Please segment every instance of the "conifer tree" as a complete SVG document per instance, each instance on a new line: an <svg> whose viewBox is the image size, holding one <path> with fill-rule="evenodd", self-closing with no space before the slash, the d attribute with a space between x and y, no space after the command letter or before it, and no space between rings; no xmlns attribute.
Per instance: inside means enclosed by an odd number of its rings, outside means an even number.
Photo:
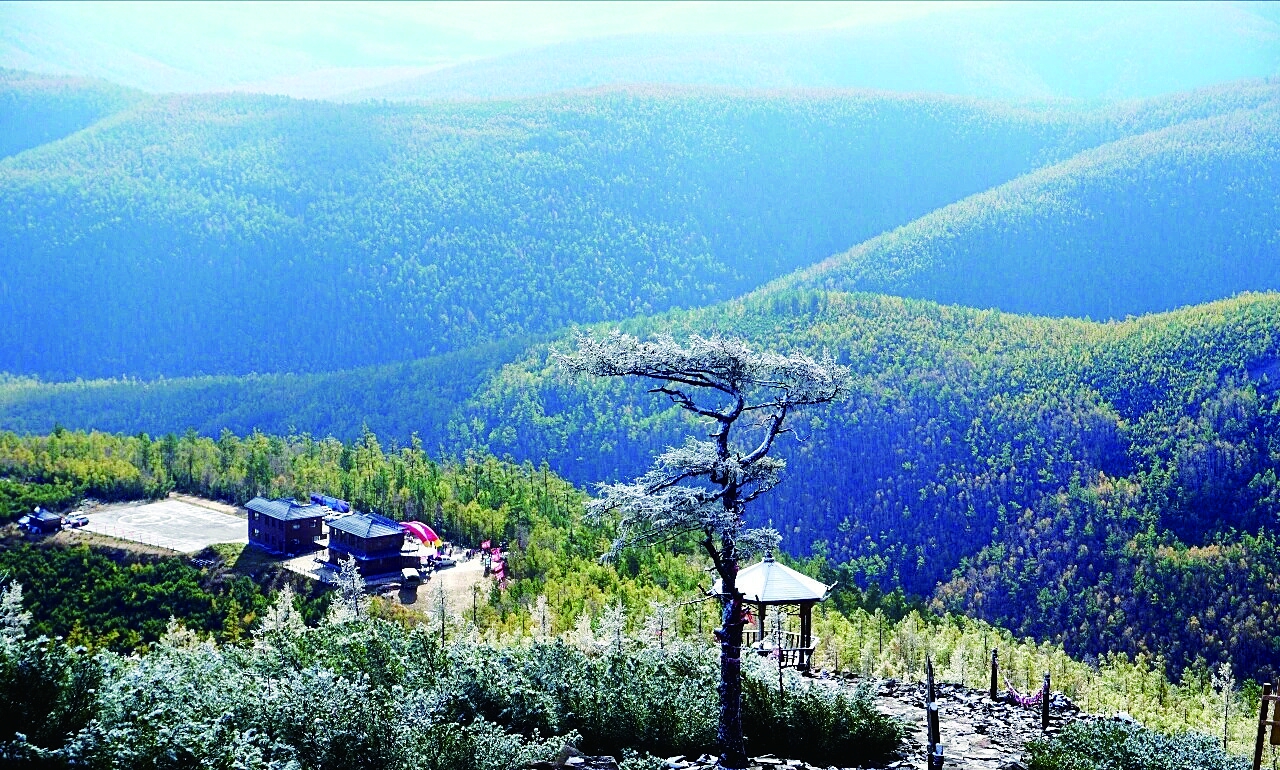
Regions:
<svg viewBox="0 0 1280 770"><path fill-rule="evenodd" d="M849 371L826 355L821 361L800 353L786 355L752 350L743 340L693 335L683 345L667 334L646 342L618 331L598 339L579 334L575 352L557 358L571 372L612 377L636 377L656 384L650 392L663 395L710 427L708 441L689 438L683 446L669 448L657 457L651 470L633 482L600 485L600 496L589 504L588 512L595 517L618 515L618 535L610 554L630 545L660 543L695 532L721 580L722 622L716 633L721 649L718 739L721 751L718 766L725 768L747 767L741 705L741 649L744 603L736 582L740 561L778 546L780 537L772 528L748 528L744 515L746 505L778 484L785 462L770 455L789 415L799 407L830 402L842 396L849 387Z"/></svg>

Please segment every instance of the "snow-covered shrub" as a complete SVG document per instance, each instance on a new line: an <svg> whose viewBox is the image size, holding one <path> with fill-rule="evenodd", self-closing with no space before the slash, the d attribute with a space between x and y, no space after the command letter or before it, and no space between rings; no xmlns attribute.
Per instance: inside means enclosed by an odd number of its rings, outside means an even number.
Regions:
<svg viewBox="0 0 1280 770"><path fill-rule="evenodd" d="M1222 749L1220 739L1193 733L1167 735L1127 722L1110 720L1072 723L1051 740L1031 742L1027 748L1027 762L1030 770L1247 770L1249 763L1245 758L1228 754Z"/></svg>

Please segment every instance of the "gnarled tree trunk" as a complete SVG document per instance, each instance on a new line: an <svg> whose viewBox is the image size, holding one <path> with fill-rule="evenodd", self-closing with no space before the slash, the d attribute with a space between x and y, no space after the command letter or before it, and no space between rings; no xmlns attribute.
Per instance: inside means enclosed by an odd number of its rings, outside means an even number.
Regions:
<svg viewBox="0 0 1280 770"><path fill-rule="evenodd" d="M726 598L723 609L722 626L719 633L721 652L721 681L718 687L720 715L717 737L721 752L718 762L719 767L735 770L747 767L747 760L742 719L742 666L741 662L742 636L744 626L742 597L736 586L737 563L728 564L722 579L723 594Z"/></svg>

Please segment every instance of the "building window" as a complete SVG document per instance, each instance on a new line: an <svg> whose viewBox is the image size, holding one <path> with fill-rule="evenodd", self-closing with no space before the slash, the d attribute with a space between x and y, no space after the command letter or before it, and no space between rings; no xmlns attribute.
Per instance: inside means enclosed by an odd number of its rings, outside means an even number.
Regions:
<svg viewBox="0 0 1280 770"><path fill-rule="evenodd" d="M255 537L259 537L261 533L259 529L255 528L253 531L253 533Z"/></svg>
<svg viewBox="0 0 1280 770"><path fill-rule="evenodd" d="M300 524L296 523L295 522L292 526L293 531L294 530L299 530L301 526Z"/></svg>

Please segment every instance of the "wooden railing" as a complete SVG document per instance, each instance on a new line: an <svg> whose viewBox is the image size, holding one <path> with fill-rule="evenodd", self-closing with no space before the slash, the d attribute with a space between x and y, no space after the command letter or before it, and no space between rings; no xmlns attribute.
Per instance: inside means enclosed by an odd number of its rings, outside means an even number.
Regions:
<svg viewBox="0 0 1280 770"><path fill-rule="evenodd" d="M809 668L813 654L818 644L818 638L811 638L809 646L802 646L800 633L788 631L781 634L782 647L777 650L778 634L767 631L762 636L758 628L746 628L743 632L742 646L753 649L762 655L772 655L776 652L784 667Z"/></svg>

